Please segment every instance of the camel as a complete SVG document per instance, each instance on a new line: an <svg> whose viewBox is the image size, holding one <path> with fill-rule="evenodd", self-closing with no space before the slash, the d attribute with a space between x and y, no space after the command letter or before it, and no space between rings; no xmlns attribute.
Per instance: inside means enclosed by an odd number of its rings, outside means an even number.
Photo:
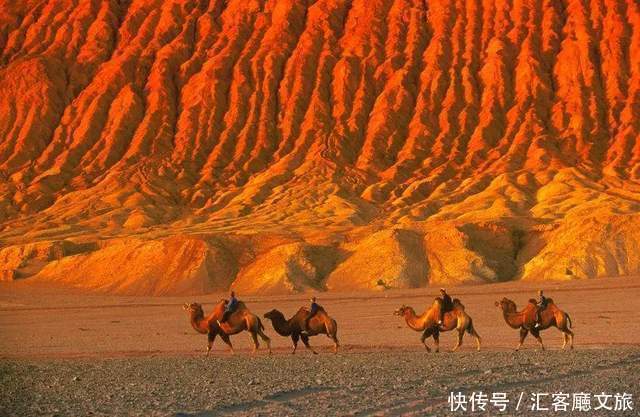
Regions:
<svg viewBox="0 0 640 417"><path fill-rule="evenodd" d="M453 311L445 313L443 322L441 326L437 325L440 315L440 310L442 307L442 299L438 296L434 301L433 305L424 312L421 316L417 316L413 308L404 305L394 312L395 315L404 317L407 324L410 328L416 331L422 332L421 341L429 353L431 350L425 341L430 336L434 338L435 352L439 352L439 333L443 331L449 331L456 329L458 333L457 344L453 347L452 352L457 350L461 345L463 340L463 336L465 331L476 338L478 352L481 347L481 338L474 328L472 318L465 312L464 307L458 299L453 300L454 307Z"/></svg>
<svg viewBox="0 0 640 417"><path fill-rule="evenodd" d="M204 312L201 305L197 303L186 303L183 307L190 315L191 325L197 332L208 335L208 340L206 354L207 357L211 350L214 340L219 334L224 343L228 345L231 353L234 353L233 347L229 338L230 335L234 335L246 330L250 333L254 344L253 353L255 353L259 347L257 336L260 336L267 346L269 353L271 354L270 338L263 333L264 327L259 317L251 313L243 303L239 302L237 309L229 318L226 322L218 325L218 320L222 318L227 301L223 299L216 304L208 316L205 317Z"/></svg>
<svg viewBox="0 0 640 417"><path fill-rule="evenodd" d="M554 303L552 299L547 298L548 303L546 308L541 313L541 322L538 328L534 327L537 319L536 312L538 307L536 299L530 299L527 305L522 311L518 312L515 302L504 297L502 300L494 302L496 306L502 309L504 318L507 324L514 329L520 329L520 338L519 343L515 350L518 351L522 346L525 339L529 332L536 338L543 351L545 348L539 332L553 326L559 329L563 334L563 342L562 349L564 350L568 341L571 349L573 349L573 333L571 329L572 325L569 315L558 308Z"/></svg>
<svg viewBox="0 0 640 417"><path fill-rule="evenodd" d="M301 338L306 348L310 350L315 354L318 353L308 344L309 336L321 334L326 334L334 343L334 353L337 353L339 345L337 337L337 322L329 316L324 309L320 308L315 316L310 320L306 335L301 333L305 320L309 313L308 309L301 307L297 313L288 320L285 317L281 312L275 309L264 314L264 317L270 320L275 331L282 336L286 337L290 336L293 343L293 349L292 354L295 354L297 348L298 340Z"/></svg>

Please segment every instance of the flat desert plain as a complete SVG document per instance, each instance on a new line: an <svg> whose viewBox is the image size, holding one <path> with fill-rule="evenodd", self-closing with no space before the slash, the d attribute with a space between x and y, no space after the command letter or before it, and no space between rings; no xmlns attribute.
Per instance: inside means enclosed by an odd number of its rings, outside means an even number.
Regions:
<svg viewBox="0 0 640 417"><path fill-rule="evenodd" d="M640 376L640 279L632 277L556 283L519 282L450 288L449 292L463 302L482 340L482 351L476 352L474 340L466 334L462 348L454 353L448 352L456 340L452 332L441 335L441 353L427 353L420 343L420 333L408 329L403 319L392 314L403 303L423 312L437 294L437 288L366 293L319 293L319 301L337 321L341 350L334 356L329 339L320 335L310 340L321 354L313 355L302 347L291 356L291 340L277 335L267 320L263 319L267 334L272 339L273 355L268 355L264 346L253 356L248 333L231 337L237 352L232 356L217 339L211 357L203 357L207 339L193 330L181 305L192 300L203 303L206 312L224 293L197 297L127 297L90 294L21 282L0 286L0 416L56 415L63 416L96 415L209 416L307 415L382 415L637 415ZM505 296L514 300L520 309L539 287L572 317L576 348L572 351L560 351L561 333L553 328L541 334L548 350L542 352L533 338L528 337L521 352L514 352L519 332L508 327L493 302ZM628 393L633 396L634 410L593 410L598 404L593 398L590 411L535 411L531 411L533 393ZM511 402L504 413L490 405L482 411L452 411L448 400L451 393L469 394L481 391L487 394L506 393ZM239 297L259 316L276 307L288 316L307 303L308 295L244 297ZM551 407L550 397L541 403L541 407Z"/></svg>

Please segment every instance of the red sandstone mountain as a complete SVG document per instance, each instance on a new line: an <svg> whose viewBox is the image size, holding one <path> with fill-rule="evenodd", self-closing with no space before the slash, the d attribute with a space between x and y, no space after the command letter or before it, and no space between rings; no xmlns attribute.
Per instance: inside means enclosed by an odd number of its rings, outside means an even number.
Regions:
<svg viewBox="0 0 640 417"><path fill-rule="evenodd" d="M519 279L564 279L640 273L640 4L631 0L353 0L207 0L18 1L0 0L0 246L0 272L3 277L53 281L110 292L149 294L203 292L236 287L244 293L417 286Z"/></svg>

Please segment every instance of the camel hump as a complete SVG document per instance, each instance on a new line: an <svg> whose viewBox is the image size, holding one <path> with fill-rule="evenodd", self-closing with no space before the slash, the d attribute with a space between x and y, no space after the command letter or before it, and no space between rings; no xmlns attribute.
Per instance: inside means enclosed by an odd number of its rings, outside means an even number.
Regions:
<svg viewBox="0 0 640 417"><path fill-rule="evenodd" d="M538 301L532 298L527 301L531 304L536 305L538 304Z"/></svg>
<svg viewBox="0 0 640 417"><path fill-rule="evenodd" d="M237 310L242 309L247 309L246 304L242 301L238 300L236 306L236 308ZM219 305L221 304L225 306L229 303L229 300L224 298L222 299L220 299L218 303Z"/></svg>
<svg viewBox="0 0 640 417"><path fill-rule="evenodd" d="M298 310L298 313L303 313L307 314L311 311L310 310L308 307L303 306ZM326 311L322 306L318 305L318 312L322 312L326 313Z"/></svg>
<svg viewBox="0 0 640 417"><path fill-rule="evenodd" d="M452 301L452 302L454 309L459 309L463 311L465 310L465 307L458 298L454 298Z"/></svg>
<svg viewBox="0 0 640 417"><path fill-rule="evenodd" d="M299 308L298 312L294 315L294 317L298 317L300 319L305 320L306 318L310 313L310 309L307 307L305 307L304 306ZM326 311L320 305L316 314L316 316L317 316L321 314L327 315Z"/></svg>
<svg viewBox="0 0 640 417"><path fill-rule="evenodd" d="M244 302L240 301L239 300L233 312L234 315L239 312L248 311L250 311ZM228 303L229 302L225 300L225 301L222 307L226 310L226 307Z"/></svg>

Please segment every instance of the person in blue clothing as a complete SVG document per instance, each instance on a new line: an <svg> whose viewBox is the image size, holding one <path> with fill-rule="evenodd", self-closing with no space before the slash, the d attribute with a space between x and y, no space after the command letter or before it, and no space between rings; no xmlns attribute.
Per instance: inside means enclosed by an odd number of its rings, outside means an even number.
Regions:
<svg viewBox="0 0 640 417"><path fill-rule="evenodd" d="M231 291L230 296L221 320L218 323L220 324L226 322L229 318L236 310L239 302L235 295L235 291Z"/></svg>
<svg viewBox="0 0 640 417"><path fill-rule="evenodd" d="M311 319L316 315L319 310L320 306L316 303L316 298L315 296L310 299L311 303L308 316L306 318L304 324L304 328L303 328L301 333L306 334L308 334L308 326Z"/></svg>
<svg viewBox="0 0 640 417"><path fill-rule="evenodd" d="M543 295L543 291L539 290L538 294L539 298L538 305L536 313L536 322L534 326L537 330L541 325L542 320L541 315L542 311L547 307L548 303L548 299Z"/></svg>

